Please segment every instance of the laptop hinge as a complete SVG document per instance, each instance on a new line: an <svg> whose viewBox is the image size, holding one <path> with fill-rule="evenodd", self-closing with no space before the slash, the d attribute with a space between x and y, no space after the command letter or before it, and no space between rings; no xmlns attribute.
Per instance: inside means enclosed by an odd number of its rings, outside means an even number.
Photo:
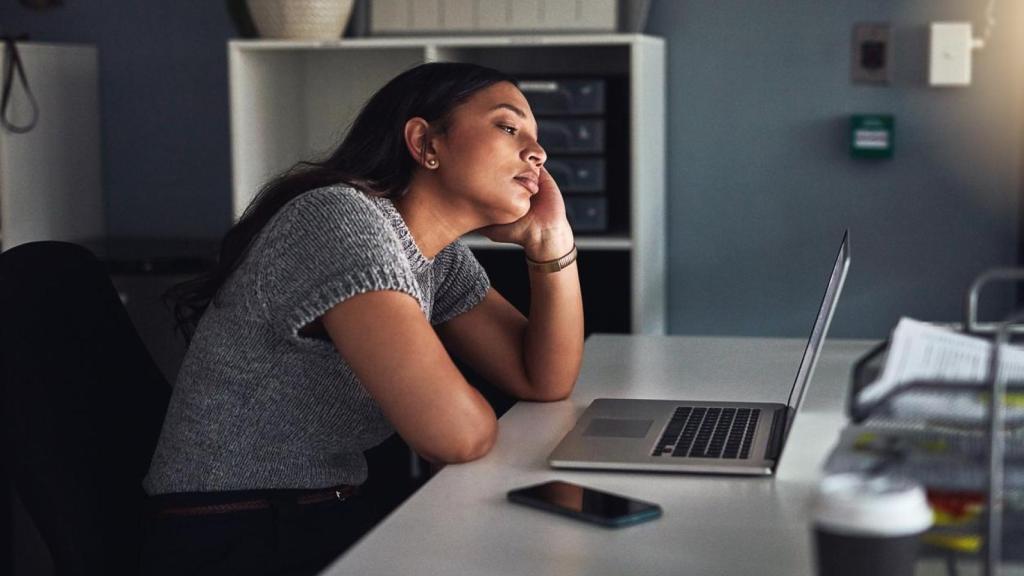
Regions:
<svg viewBox="0 0 1024 576"><path fill-rule="evenodd" d="M785 429L785 425L788 408L784 407L774 411L767 448L766 458L777 460L780 456Z"/></svg>

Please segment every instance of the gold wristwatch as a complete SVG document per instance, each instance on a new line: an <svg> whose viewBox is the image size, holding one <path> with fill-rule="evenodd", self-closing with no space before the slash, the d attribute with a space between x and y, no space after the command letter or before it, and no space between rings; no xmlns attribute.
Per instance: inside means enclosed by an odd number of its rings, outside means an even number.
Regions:
<svg viewBox="0 0 1024 576"><path fill-rule="evenodd" d="M561 257L553 260L545 261L535 261L526 256L528 267L532 270L543 272L557 272L567 267L576 261L578 253L575 243L572 249L568 253Z"/></svg>

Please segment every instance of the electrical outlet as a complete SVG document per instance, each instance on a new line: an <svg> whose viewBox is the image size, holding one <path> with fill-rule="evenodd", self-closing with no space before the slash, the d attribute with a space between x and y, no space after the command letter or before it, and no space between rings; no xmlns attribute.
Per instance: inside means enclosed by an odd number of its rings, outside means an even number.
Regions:
<svg viewBox="0 0 1024 576"><path fill-rule="evenodd" d="M882 23L857 23L853 29L851 57L851 80L856 83L889 84L889 69L891 58L890 28L888 24Z"/></svg>
<svg viewBox="0 0 1024 576"><path fill-rule="evenodd" d="M972 26L970 22L937 22L931 24L930 35L929 83L933 86L966 86L971 84L972 51L974 43L972 32Z"/></svg>

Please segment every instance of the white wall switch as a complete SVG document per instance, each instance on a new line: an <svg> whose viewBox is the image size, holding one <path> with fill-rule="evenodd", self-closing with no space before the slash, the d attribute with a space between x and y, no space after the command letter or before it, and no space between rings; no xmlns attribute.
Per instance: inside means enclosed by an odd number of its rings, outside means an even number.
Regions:
<svg viewBox="0 0 1024 576"><path fill-rule="evenodd" d="M936 22L931 24L930 35L930 49L929 82L931 86L966 86L971 84L971 70L973 42L971 22Z"/></svg>

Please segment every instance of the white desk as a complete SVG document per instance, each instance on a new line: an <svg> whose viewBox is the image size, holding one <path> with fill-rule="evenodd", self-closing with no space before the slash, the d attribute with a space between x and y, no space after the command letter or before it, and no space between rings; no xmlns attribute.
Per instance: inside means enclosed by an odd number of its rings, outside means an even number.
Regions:
<svg viewBox="0 0 1024 576"><path fill-rule="evenodd" d="M813 573L808 506L823 461L844 422L842 411L851 363L872 344L866 341L829 341L824 349L804 405L796 421L775 478L760 478L551 470L545 462L548 455L591 400L601 396L785 402L806 341L798 340L595 335L588 339L582 372L574 395L567 401L544 404L519 402L501 420L498 442L490 454L475 462L445 468L326 571L331 575L466 574L583 575L748 574L790 576ZM659 520L621 529L606 529L506 502L507 490L558 478L659 503L665 512Z"/></svg>

